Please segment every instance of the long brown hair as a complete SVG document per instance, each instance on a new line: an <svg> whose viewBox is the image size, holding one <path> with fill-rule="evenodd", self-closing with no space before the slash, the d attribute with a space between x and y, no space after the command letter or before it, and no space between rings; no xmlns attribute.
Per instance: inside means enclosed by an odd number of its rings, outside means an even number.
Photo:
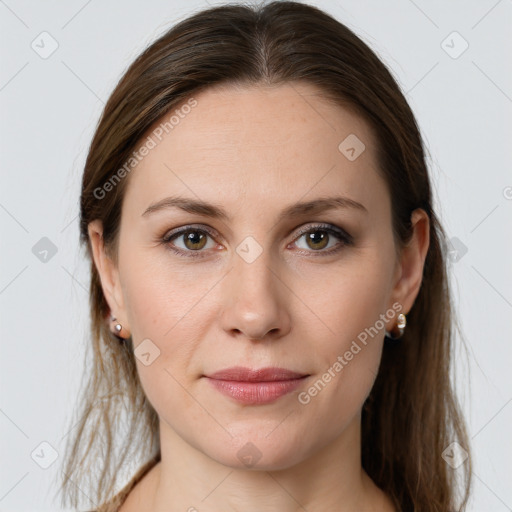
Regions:
<svg viewBox="0 0 512 512"><path fill-rule="evenodd" d="M455 470L441 456L448 445L456 441L469 453L468 435L451 379L452 345L456 324L447 274L447 239L433 208L424 144L413 114L395 79L374 52L347 27L312 5L280 0L260 6L232 4L202 10L177 24L147 48L127 70L107 102L93 138L84 169L80 207L80 236L91 262L90 301L92 362L87 370L75 426L70 433L62 479L62 504L77 506L84 493L97 505L114 496L119 472L135 461L159 456L158 416L144 395L138 377L131 345L122 345L110 331L107 318L110 313L92 257L87 225L96 218L102 220L104 245L115 262L122 202L129 177L117 180L107 193L99 193L125 164L153 124L203 90L217 84L248 86L255 84L275 85L304 82L318 87L324 97L363 116L376 135L378 164L391 196L393 231L397 250L411 238L411 211L422 207L430 217L430 239L421 288L409 315L406 331L400 342L385 342L379 374L362 411L362 465L370 477L403 511L451 511L464 509L469 497L471 480L471 458Z"/></svg>

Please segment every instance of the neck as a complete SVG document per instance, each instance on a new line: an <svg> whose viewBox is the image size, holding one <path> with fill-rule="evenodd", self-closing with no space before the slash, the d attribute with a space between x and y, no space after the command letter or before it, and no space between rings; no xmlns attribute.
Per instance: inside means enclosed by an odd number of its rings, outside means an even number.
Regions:
<svg viewBox="0 0 512 512"><path fill-rule="evenodd" d="M361 467L360 456L360 416L356 416L335 441L319 448L312 455L293 464L276 469L271 467L262 468L230 467L207 456L200 449L188 443L162 420L160 426L161 462L155 467L154 484L151 488L152 497L148 497L147 503L153 506L148 509L154 512L177 510L193 512L204 510L215 511L238 510L242 509L246 512L262 512L279 510L283 512L334 510L339 512L372 511L385 511L392 510L389 499L375 485Z"/></svg>

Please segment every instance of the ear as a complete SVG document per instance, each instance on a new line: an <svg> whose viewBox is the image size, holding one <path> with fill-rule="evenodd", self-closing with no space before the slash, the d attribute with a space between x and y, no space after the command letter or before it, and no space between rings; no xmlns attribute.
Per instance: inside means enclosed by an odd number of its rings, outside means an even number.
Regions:
<svg viewBox="0 0 512 512"><path fill-rule="evenodd" d="M88 228L89 237L91 244L94 262L99 275L104 295L112 313L123 326L126 325L126 317L123 296L120 282L118 269L110 257L106 254L104 245L103 234L103 228L101 220L97 219L89 223Z"/></svg>
<svg viewBox="0 0 512 512"><path fill-rule="evenodd" d="M419 292L421 286L425 261L430 241L430 220L426 212L422 209L415 209L411 215L411 220L413 232L411 239L407 245L402 249L400 261L397 262L397 269L395 281L392 294L393 302L399 302L402 306L402 312L407 314L411 309Z"/></svg>

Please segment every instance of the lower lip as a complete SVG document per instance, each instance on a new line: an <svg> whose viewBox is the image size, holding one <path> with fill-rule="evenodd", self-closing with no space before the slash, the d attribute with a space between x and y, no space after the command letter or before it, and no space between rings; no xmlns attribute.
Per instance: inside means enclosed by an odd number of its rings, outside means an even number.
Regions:
<svg viewBox="0 0 512 512"><path fill-rule="evenodd" d="M253 382L230 381L213 379L207 377L208 381L220 392L244 404L263 404L270 403L298 388L306 377L281 381Z"/></svg>

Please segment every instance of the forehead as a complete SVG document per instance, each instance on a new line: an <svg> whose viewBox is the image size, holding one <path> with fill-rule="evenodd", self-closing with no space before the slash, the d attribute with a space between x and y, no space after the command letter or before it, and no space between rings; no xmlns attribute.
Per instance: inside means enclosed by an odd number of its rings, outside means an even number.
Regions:
<svg viewBox="0 0 512 512"><path fill-rule="evenodd" d="M377 192L382 193L384 185L377 171L374 137L365 121L353 112L326 100L318 89L308 84L293 83L273 87L263 86L234 87L230 86L217 86L193 95L194 107L183 109L177 107L152 126L143 139L150 137L156 143L131 172L125 201L141 215L150 203L170 195L184 195L206 200L215 198L234 208L242 201L258 200L259 208L265 200L273 204L330 195L334 190L365 204L373 201ZM174 113L173 123L169 122Z"/></svg>

